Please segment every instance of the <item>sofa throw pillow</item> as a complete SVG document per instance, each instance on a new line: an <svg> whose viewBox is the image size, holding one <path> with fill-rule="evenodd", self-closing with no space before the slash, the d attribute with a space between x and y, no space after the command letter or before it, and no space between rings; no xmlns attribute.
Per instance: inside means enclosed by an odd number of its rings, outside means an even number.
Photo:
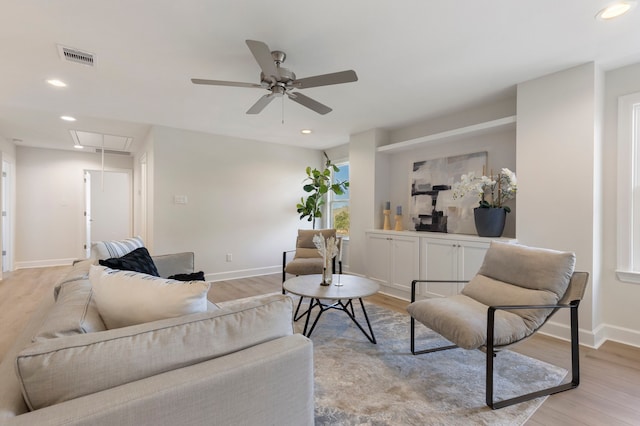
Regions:
<svg viewBox="0 0 640 426"><path fill-rule="evenodd" d="M137 236L137 237L128 238L123 240L103 241L99 241L92 243L91 252L91 258L98 259L105 259L124 256L137 248L144 247L144 243L141 237Z"/></svg>
<svg viewBox="0 0 640 426"><path fill-rule="evenodd" d="M203 271L197 271L199 272L177 274L169 276L168 278L180 281L205 281L205 276Z"/></svg>
<svg viewBox="0 0 640 426"><path fill-rule="evenodd" d="M130 271L115 270L101 266L91 266L89 276L98 310L107 328L112 329L169 318L207 311L207 294L210 287L209 283L202 281L192 281L186 282L167 279Z"/></svg>
<svg viewBox="0 0 640 426"><path fill-rule="evenodd" d="M99 260L99 264L113 269L131 271L143 273L155 276L160 276L151 256L145 247L140 247L121 257L116 257L102 260Z"/></svg>

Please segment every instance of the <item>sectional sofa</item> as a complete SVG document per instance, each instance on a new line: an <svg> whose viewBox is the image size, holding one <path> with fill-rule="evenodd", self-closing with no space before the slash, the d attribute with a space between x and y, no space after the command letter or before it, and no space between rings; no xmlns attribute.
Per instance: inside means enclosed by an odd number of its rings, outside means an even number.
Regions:
<svg viewBox="0 0 640 426"><path fill-rule="evenodd" d="M301 425L314 424L312 341L292 331L292 299L279 293L216 304L208 303L207 310L203 312L112 329L107 329L96 306L89 275L93 259L77 262L57 286L55 294L43 301L16 342L0 362L0 425ZM152 257L161 275L193 272L193 253Z"/></svg>

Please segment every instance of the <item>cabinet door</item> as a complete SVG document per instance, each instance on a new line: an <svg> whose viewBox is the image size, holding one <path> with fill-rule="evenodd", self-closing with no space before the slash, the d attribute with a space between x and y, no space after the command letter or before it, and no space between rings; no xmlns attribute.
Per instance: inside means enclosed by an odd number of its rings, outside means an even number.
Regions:
<svg viewBox="0 0 640 426"><path fill-rule="evenodd" d="M419 239L416 237L405 237L395 236L390 240L391 260L391 272L389 285L395 288L410 292L411 290L411 282L415 279L419 279Z"/></svg>
<svg viewBox="0 0 640 426"><path fill-rule="evenodd" d="M421 254L423 265L423 269L422 278L429 280L458 280L458 242L453 240L422 238ZM422 283L420 293L425 296L430 297L443 297L457 294L462 286L454 283Z"/></svg>
<svg viewBox="0 0 640 426"><path fill-rule="evenodd" d="M476 275L484 259L487 250L490 244L486 243L463 241L459 241L458 262L458 267L459 265L458 276L463 280L469 280Z"/></svg>
<svg viewBox="0 0 640 426"><path fill-rule="evenodd" d="M367 236L367 254L366 263L367 275L368 277L379 281L383 284L387 283L390 277L390 239L388 235L368 233Z"/></svg>

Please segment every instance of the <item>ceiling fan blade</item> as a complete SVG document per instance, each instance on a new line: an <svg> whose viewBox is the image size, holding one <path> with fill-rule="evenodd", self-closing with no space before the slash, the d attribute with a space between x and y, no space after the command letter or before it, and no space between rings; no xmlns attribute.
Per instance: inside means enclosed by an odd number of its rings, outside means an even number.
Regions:
<svg viewBox="0 0 640 426"><path fill-rule="evenodd" d="M261 84L248 83L239 82L225 81L216 80L200 79L191 79L193 84L206 85L229 86L237 87L258 88L264 88Z"/></svg>
<svg viewBox="0 0 640 426"><path fill-rule="evenodd" d="M292 86L302 89L314 87L354 82L358 80L356 73L352 70L314 76L300 79L294 81Z"/></svg>
<svg viewBox="0 0 640 426"><path fill-rule="evenodd" d="M300 104L322 115L324 115L332 111L332 109L321 103L307 96L297 92L295 93L287 93L287 95L291 100Z"/></svg>
<svg viewBox="0 0 640 426"><path fill-rule="evenodd" d="M276 96L272 93L271 93L261 97L246 113L247 114L257 114L261 112Z"/></svg>
<svg viewBox="0 0 640 426"><path fill-rule="evenodd" d="M265 43L259 41L251 40L246 40L246 43L260 67L265 76L273 76L277 81L279 78L279 74L269 48Z"/></svg>

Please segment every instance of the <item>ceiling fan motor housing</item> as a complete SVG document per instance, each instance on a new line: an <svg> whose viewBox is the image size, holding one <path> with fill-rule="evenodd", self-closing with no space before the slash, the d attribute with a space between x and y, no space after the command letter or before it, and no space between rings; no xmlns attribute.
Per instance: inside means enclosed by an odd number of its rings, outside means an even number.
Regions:
<svg viewBox="0 0 640 426"><path fill-rule="evenodd" d="M295 74L290 70L286 68L282 67L277 68L279 76L274 76L278 78L274 82L272 76L266 76L262 71L260 74L260 79L261 83L267 83L268 87L272 87L276 82L281 82L287 84L293 82L296 78Z"/></svg>

